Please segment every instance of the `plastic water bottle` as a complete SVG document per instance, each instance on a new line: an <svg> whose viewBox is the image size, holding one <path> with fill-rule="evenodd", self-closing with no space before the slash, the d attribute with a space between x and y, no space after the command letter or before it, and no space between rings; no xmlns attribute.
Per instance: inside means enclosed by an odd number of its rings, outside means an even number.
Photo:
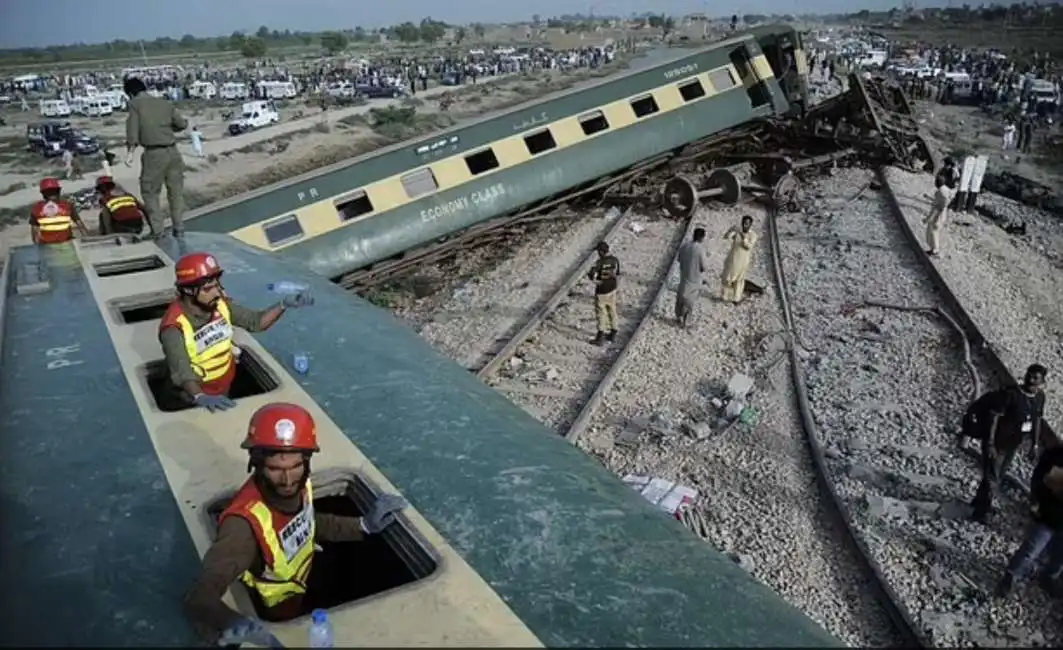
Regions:
<svg viewBox="0 0 1063 650"><path fill-rule="evenodd" d="M267 288L269 291L280 294L297 294L308 290L308 285L289 281L280 281L273 283L268 283Z"/></svg>
<svg viewBox="0 0 1063 650"><path fill-rule="evenodd" d="M316 609L312 611L312 622L309 631L309 648L329 648L334 647L334 635L333 628L328 619L327 612L322 609Z"/></svg>
<svg viewBox="0 0 1063 650"><path fill-rule="evenodd" d="M310 368L310 362L309 355L304 352L296 352L293 356L293 366L296 372L301 375L308 375Z"/></svg>

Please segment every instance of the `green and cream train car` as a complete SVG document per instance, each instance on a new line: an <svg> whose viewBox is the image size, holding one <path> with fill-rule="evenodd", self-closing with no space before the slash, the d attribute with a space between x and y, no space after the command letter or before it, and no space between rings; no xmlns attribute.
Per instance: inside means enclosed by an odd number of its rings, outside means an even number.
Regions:
<svg viewBox="0 0 1063 650"><path fill-rule="evenodd" d="M785 114L790 107L772 66L761 49L760 41L771 43L771 35L747 33L731 38L664 65L644 69L411 142L405 143L199 210L188 225L189 230L226 232L255 247L304 264L323 276L335 278L494 218L510 214L708 136L752 120ZM779 32L794 30L781 25Z"/></svg>
<svg viewBox="0 0 1063 650"><path fill-rule="evenodd" d="M190 647L196 641L180 605L215 534L217 516L247 475L247 454L239 448L253 411L278 400L304 405L315 417L321 451L314 459L315 509L336 514L359 515L379 490L403 494L411 505L393 526L361 543L331 544L322 540L314 566L330 578L322 598L335 628L336 647L673 647L738 646L835 647L835 640L747 573L575 448L377 308L306 269L220 234L188 233L184 241L142 242L112 238L13 249L0 277L0 544L0 567L9 583L0 616L0 637L7 646ZM267 333L234 335L241 351L231 411L172 410L172 401L155 398L166 371L157 335L160 315L173 297L174 261L190 250L210 250L224 267L226 291L246 306L263 307L273 300L265 285L270 277L308 283L318 304L289 314ZM268 626L287 647L307 647L308 615ZM250 597L238 582L226 599L246 616L257 616ZM305 376L287 369L294 351L306 353L313 363Z"/></svg>

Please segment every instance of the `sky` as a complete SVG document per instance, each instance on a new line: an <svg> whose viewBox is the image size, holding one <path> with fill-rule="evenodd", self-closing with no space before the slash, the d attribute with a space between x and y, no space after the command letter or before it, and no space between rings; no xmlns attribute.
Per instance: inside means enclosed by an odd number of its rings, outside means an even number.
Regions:
<svg viewBox="0 0 1063 650"><path fill-rule="evenodd" d="M185 34L208 36L228 34L236 30L252 32L262 25L278 30L313 31L360 26L375 27L419 20L426 16L452 23L520 21L530 19L535 12L544 18L565 13L593 13L601 15L626 15L651 11L676 15L699 12L717 15L768 13L847 13L862 9L881 10L901 5L900 0L728 0L716 3L702 0L582 0L539 0L533 3L489 0L391 0L382 3L357 0L183 0L173 2L146 0L0 0L0 49L54 45L80 42L97 43L116 39L135 40L167 36L178 38ZM42 2L47 2L47 10L42 12Z"/></svg>

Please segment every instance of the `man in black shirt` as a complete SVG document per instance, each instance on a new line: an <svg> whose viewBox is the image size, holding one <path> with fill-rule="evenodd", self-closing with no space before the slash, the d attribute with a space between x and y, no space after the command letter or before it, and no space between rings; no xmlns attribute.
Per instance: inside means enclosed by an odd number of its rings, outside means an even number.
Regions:
<svg viewBox="0 0 1063 650"><path fill-rule="evenodd" d="M616 295L620 267L618 259L609 253L609 245L605 242L600 242L596 248L599 258L587 277L596 284L595 293L595 306L597 322L597 335L592 342L596 345L600 345L605 341L614 341L617 333L617 318Z"/></svg>
<svg viewBox="0 0 1063 650"><path fill-rule="evenodd" d="M994 494L998 488L1000 480L1009 467L1013 457L1025 437L1031 438L1030 456L1036 457L1038 443L1048 446L1041 424L1045 401L1043 390L1047 369L1037 363L1027 368L1022 385L997 391L989 398L976 437L982 438L982 461L983 477L972 505L974 509L973 520L984 521L991 509Z"/></svg>
<svg viewBox="0 0 1063 650"><path fill-rule="evenodd" d="M1048 560L1041 576L1042 584L1051 595L1060 595L1060 580L1063 575L1063 447L1057 445L1046 450L1041 457L1033 472L1030 489L1032 524L1024 541L1011 558L1005 572L997 586L996 592L998 596L1003 596L1010 592L1016 579L1021 579L1028 575L1044 553L1048 551Z"/></svg>

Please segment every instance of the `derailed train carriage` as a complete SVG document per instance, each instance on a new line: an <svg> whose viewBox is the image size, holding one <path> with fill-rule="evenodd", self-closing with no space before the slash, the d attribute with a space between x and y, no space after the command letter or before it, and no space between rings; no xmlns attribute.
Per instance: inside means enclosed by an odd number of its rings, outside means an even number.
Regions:
<svg viewBox="0 0 1063 650"><path fill-rule="evenodd" d="M184 241L142 242L115 236L12 250L0 276L0 568L11 584L0 614L4 645L185 647L195 641L179 605L215 532L216 517L246 476L246 455L239 448L251 414L264 403L283 401L305 405L316 418L321 452L315 459L315 509L338 514L360 514L378 491L400 492L413 506L372 542L320 545L330 571L329 610L338 646L762 646L821 647L838 645L824 631L586 456L428 345L384 312L303 267L219 234L188 233ZM309 284L318 302L254 338L238 331L234 341L242 349L230 412L174 411L156 397L166 371L157 337L159 318L173 296L174 261L190 250L211 250L225 269L226 291L250 307L272 302L265 283L282 278ZM287 646L306 646L307 616L268 626ZM291 374L286 364L297 350L313 360L309 375ZM256 616L244 587L233 586L229 599L245 615Z"/></svg>
<svg viewBox="0 0 1063 650"><path fill-rule="evenodd" d="M540 213L580 194L598 191L636 176L695 142L750 122L803 111L807 96L807 63L799 34L787 25L773 25L744 32L673 61L542 100L408 143L404 143L201 209L189 216L189 230L229 233L252 246L301 263L322 275L352 287L365 275L353 272L413 261L439 238L475 234Z"/></svg>

